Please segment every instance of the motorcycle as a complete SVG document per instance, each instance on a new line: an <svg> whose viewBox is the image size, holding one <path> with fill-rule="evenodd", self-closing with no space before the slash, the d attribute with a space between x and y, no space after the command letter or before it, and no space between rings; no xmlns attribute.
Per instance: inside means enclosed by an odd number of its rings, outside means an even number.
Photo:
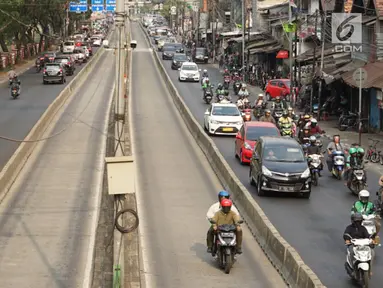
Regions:
<svg viewBox="0 0 383 288"><path fill-rule="evenodd" d="M367 230L370 236L370 237L375 234L376 234L376 229L375 220L376 216L375 214L365 215L363 213L363 219L362 224Z"/></svg>
<svg viewBox="0 0 383 288"><path fill-rule="evenodd" d="M230 76L226 76L225 75L224 80L223 86L225 90L228 90L230 86L231 79Z"/></svg>
<svg viewBox="0 0 383 288"><path fill-rule="evenodd" d="M293 136L293 132L292 123L285 123L280 125L280 130L281 136L288 136L292 137Z"/></svg>
<svg viewBox="0 0 383 288"><path fill-rule="evenodd" d="M313 103L312 114L314 118L318 118L319 112L319 105L320 104L316 103L314 105Z"/></svg>
<svg viewBox="0 0 383 288"><path fill-rule="evenodd" d="M251 109L247 108L242 110L242 114L243 118L242 116L244 122L251 121Z"/></svg>
<svg viewBox="0 0 383 288"><path fill-rule="evenodd" d="M341 180L344 171L345 161L345 156L343 152L341 151L333 151L332 153L333 159L332 157L333 165L331 173L333 176L339 180Z"/></svg>
<svg viewBox="0 0 383 288"><path fill-rule="evenodd" d="M345 268L348 275L354 280L359 283L362 287L367 288L369 287L370 275L370 265L373 258L373 251L370 247L374 245L372 239L351 239L352 250L353 252L352 254L349 249L347 249Z"/></svg>
<svg viewBox="0 0 383 288"><path fill-rule="evenodd" d="M274 110L273 112L273 116L276 122L277 124L279 120L282 116L283 112L283 110L281 109L277 109L279 110Z"/></svg>
<svg viewBox="0 0 383 288"><path fill-rule="evenodd" d="M311 173L312 183L315 186L319 185L318 184L319 179L320 167L322 163L321 161L322 155L312 154L313 155L308 155L308 160L310 172Z"/></svg>
<svg viewBox="0 0 383 288"><path fill-rule="evenodd" d="M351 129L358 130L359 130L359 118L358 114L350 112L343 111L343 112L339 119L338 124L338 128L340 131L344 131L351 128ZM361 125L362 125L361 129L364 134L368 130L362 118Z"/></svg>
<svg viewBox="0 0 383 288"><path fill-rule="evenodd" d="M213 249L212 256L216 255L220 268L224 269L225 273L229 274L232 267L235 261L236 249L236 226L234 225L226 224L218 226L217 232L215 236ZM242 224L244 220L240 220L237 224ZM211 222L212 224L216 224L212 221Z"/></svg>
<svg viewBox="0 0 383 288"><path fill-rule="evenodd" d="M241 84L238 80L236 80L233 85L233 88L235 95L239 95L238 94L240 90L242 85Z"/></svg>
<svg viewBox="0 0 383 288"><path fill-rule="evenodd" d="M14 100L15 99L20 95L20 89L19 85L13 85L11 88L11 96Z"/></svg>
<svg viewBox="0 0 383 288"><path fill-rule="evenodd" d="M353 194L358 195L360 191L366 189L367 187L367 185L365 177L365 173L362 167L360 166L355 166L352 172L351 181L349 188L350 190Z"/></svg>
<svg viewBox="0 0 383 288"><path fill-rule="evenodd" d="M211 100L212 102L213 95L213 91L212 93L213 86L211 86L211 87L204 91L203 98L206 104L210 104Z"/></svg>

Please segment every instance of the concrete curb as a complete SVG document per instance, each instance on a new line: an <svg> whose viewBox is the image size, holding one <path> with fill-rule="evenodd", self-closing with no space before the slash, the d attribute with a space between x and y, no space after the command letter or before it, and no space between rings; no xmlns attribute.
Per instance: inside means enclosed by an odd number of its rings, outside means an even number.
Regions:
<svg viewBox="0 0 383 288"><path fill-rule="evenodd" d="M74 90L80 86L86 78L89 72L98 61L105 51L101 46L91 59L85 66L72 80L63 90L50 105L32 129L24 140L28 141L35 140L42 138L51 121L70 96ZM0 204L13 184L18 175L34 150L38 142L22 142L10 159L8 161L0 173Z"/></svg>
<svg viewBox="0 0 383 288"><path fill-rule="evenodd" d="M235 203L256 239L274 266L290 287L297 288L314 288L325 287L316 275L303 261L295 249L289 245L279 233L266 216L261 208L253 198L250 193L242 184L230 167L212 140L207 135L195 118L179 94L176 88L169 77L158 56L154 48L153 50L153 57L160 72L169 90L175 104L191 133L206 156L210 164L225 188L230 191ZM140 26L145 35L147 42L151 45L150 39L140 22Z"/></svg>

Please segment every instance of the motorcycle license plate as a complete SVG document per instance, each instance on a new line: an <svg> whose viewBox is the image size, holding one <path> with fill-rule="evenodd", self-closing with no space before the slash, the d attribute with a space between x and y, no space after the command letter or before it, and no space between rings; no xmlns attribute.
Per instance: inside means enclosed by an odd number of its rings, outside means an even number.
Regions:
<svg viewBox="0 0 383 288"><path fill-rule="evenodd" d="M279 191L286 192L292 192L294 191L294 187L284 186L279 186Z"/></svg>
<svg viewBox="0 0 383 288"><path fill-rule="evenodd" d="M234 235L234 233L229 233L231 232L227 233L221 233L221 236L224 237L233 237Z"/></svg>
<svg viewBox="0 0 383 288"><path fill-rule="evenodd" d="M226 128L222 128L222 131L225 132L231 132L235 129L228 127Z"/></svg>

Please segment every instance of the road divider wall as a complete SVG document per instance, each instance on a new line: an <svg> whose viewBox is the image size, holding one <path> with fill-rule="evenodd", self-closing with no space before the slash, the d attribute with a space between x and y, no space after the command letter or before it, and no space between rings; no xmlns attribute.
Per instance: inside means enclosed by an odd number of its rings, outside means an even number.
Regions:
<svg viewBox="0 0 383 288"><path fill-rule="evenodd" d="M179 111L192 135L206 156L210 164L225 188L230 191L234 201L242 216L265 253L289 286L295 288L323 288L325 287L314 272L305 264L295 249L288 244L272 224L247 189L243 185L233 171L209 136L205 132L201 126L195 118L178 92L167 73L155 49L152 45L149 37L141 23L139 24L144 33L147 41L153 48L153 56L162 77L169 90L175 105Z"/></svg>
<svg viewBox="0 0 383 288"><path fill-rule="evenodd" d="M75 90L76 88L80 87L88 75L105 51L101 46L85 66L68 84L49 106L41 117L31 130L24 140L26 142L22 142L15 152L0 172L0 204L10 189L15 180L34 150L38 142L27 142L29 141L35 141L42 138L45 132L56 114L69 98Z"/></svg>

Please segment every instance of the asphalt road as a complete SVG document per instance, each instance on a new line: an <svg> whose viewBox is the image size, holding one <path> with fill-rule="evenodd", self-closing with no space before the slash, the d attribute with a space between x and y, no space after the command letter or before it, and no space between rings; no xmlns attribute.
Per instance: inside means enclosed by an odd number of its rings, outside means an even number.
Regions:
<svg viewBox="0 0 383 288"><path fill-rule="evenodd" d="M72 99L52 122L48 136L67 128L63 133L39 144L6 197L0 206L0 269L1 287L50 287L87 287L85 283L89 280L92 264L90 260L94 247L93 243L97 218L102 177L106 138L105 132L108 124L106 117L114 85L114 59L113 52L106 51L89 75L87 81L77 90ZM61 89L42 86L38 89ZM15 106L19 102L14 101Z"/></svg>
<svg viewBox="0 0 383 288"><path fill-rule="evenodd" d="M343 181L333 180L328 171L324 172L318 187L314 187L309 200L295 197L287 197L283 195L273 195L269 197L260 197L256 195L255 187L250 186L248 178L249 170L248 166L241 166L234 156L234 139L230 137L212 137L215 143L236 174L257 201L284 238L297 250L307 265L309 265L327 287L346 288L352 287L352 283L344 270L345 254L345 249L342 236L345 228L350 222L350 209L356 198L344 185ZM203 125L204 113L208 106L202 100L202 91L199 83L179 83L178 78L178 71L170 70L171 61L162 61L174 84L198 121ZM382 248L376 248L375 272L372 278L371 287L380 287L383 282L383 274L378 272L383 270ZM211 83L218 83L223 81L222 75L211 65L200 65L200 69L207 69ZM378 175L372 171L368 171L368 178L369 189L373 198L378 188ZM237 99L234 95L233 100Z"/></svg>
<svg viewBox="0 0 383 288"><path fill-rule="evenodd" d="M206 219L206 213L211 204L217 201L217 194L222 188L203 154L188 131L174 106L160 75L155 67L155 63L137 23L132 23L133 39L137 40L139 46L133 53L132 125L134 135L133 144L138 170L137 202L140 219L140 241L144 266L142 268L147 287L170 288L183 287L187 288L202 287L216 288L221 287L273 287L280 288L286 286L247 229L244 225L244 239L243 254L239 256L230 274L226 275L218 268L217 264L206 251L206 235L209 225Z"/></svg>
<svg viewBox="0 0 383 288"><path fill-rule="evenodd" d="M64 84L51 84L43 85L42 80L42 73L36 73L34 67L28 70L20 76L22 90L19 98L15 100L11 99L10 95L10 91L7 83L0 85L0 135L15 139L23 140L40 118L47 108L72 79L73 79L86 64L76 65L76 70L74 76L67 76L67 82ZM0 139L0 171L21 143L13 142ZM97 51L96 47L93 52Z"/></svg>

